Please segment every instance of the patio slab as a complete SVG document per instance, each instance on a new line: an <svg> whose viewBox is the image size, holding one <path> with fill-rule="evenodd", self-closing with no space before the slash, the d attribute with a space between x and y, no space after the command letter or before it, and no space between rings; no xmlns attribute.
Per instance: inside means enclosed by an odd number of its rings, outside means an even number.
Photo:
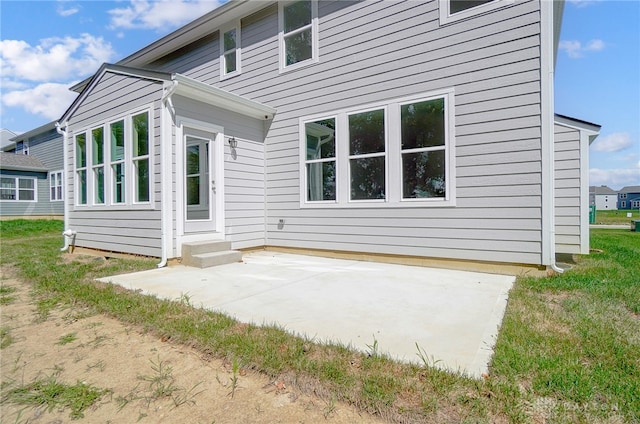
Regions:
<svg viewBox="0 0 640 424"><path fill-rule="evenodd" d="M224 313L242 322L259 324L276 324L290 332L320 341L339 342L365 352L376 342L379 351L399 360L420 363L418 348L437 366L463 372L475 378L486 372L506 306L509 292L515 280L513 276L327 258L266 251L244 253L243 262L204 269L193 268L180 265L129 274L108 277L99 279L164 299L177 300L187 294L193 305Z"/></svg>

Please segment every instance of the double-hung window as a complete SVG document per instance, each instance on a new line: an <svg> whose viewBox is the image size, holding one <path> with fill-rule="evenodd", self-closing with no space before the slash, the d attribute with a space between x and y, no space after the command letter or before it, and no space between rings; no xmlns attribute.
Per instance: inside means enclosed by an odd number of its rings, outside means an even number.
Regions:
<svg viewBox="0 0 640 424"><path fill-rule="evenodd" d="M80 133L75 136L75 141L76 147L75 151L76 155L76 192L77 204L82 205L87 205L87 195L88 191L87 182L87 152L86 133Z"/></svg>
<svg viewBox="0 0 640 424"><path fill-rule="evenodd" d="M132 120L133 164L135 175L135 202L149 202L150 180L150 169L149 165L150 161L149 150L149 133L148 129L149 123L149 117L147 112L132 116Z"/></svg>
<svg viewBox="0 0 640 424"><path fill-rule="evenodd" d="M111 178L112 204L122 204L126 202L125 175L125 144L124 140L125 136L124 124L124 120L120 120L109 124L110 144Z"/></svg>
<svg viewBox="0 0 640 424"><path fill-rule="evenodd" d="M63 171L53 171L49 173L50 198L50 201L63 201L63 185L62 181L63 175Z"/></svg>
<svg viewBox="0 0 640 424"><path fill-rule="evenodd" d="M99 127L91 130L92 146L92 160L93 188L94 197L93 204L104 204L105 200L105 183L104 178L105 174L104 157L104 127Z"/></svg>
<svg viewBox="0 0 640 424"><path fill-rule="evenodd" d="M37 197L36 188L37 186L35 178L2 176L0 179L0 200L5 201L37 201Z"/></svg>
<svg viewBox="0 0 640 424"><path fill-rule="evenodd" d="M514 0L439 0L440 18L440 23L443 24L466 18L493 10L504 6L513 3Z"/></svg>
<svg viewBox="0 0 640 424"><path fill-rule="evenodd" d="M317 2L313 0L299 0L294 2L284 3L279 3L280 11L279 15L280 27L279 35L280 43L280 69L285 70L292 69L299 66L317 61L318 57L318 34L317 11Z"/></svg>
<svg viewBox="0 0 640 424"><path fill-rule="evenodd" d="M349 151L350 200L373 200L386 198L386 165L387 159L386 152L385 109L377 109L369 111L356 113L348 115Z"/></svg>
<svg viewBox="0 0 640 424"><path fill-rule="evenodd" d="M358 110L337 112L330 115L300 120L301 164L301 207L390 207L455 206L455 142L453 134L454 102L452 88L442 91L404 99L393 100Z"/></svg>
<svg viewBox="0 0 640 424"><path fill-rule="evenodd" d="M308 183L306 192L307 200L312 201L336 201L336 149L335 134L336 122L335 118L329 118L327 119L305 123L305 133L306 137L305 152L305 166L307 179Z"/></svg>
<svg viewBox="0 0 640 424"><path fill-rule="evenodd" d="M238 22L234 27L221 30L220 43L220 59L221 79L233 76L240 73L241 69L241 46L240 48L241 38L240 23Z"/></svg>

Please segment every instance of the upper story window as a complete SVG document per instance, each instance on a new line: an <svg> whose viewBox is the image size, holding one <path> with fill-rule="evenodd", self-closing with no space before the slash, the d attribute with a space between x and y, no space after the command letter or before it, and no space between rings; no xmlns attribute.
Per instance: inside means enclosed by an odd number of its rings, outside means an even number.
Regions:
<svg viewBox="0 0 640 424"><path fill-rule="evenodd" d="M76 205L114 206L139 204L148 206L150 201L152 169L151 160L151 142L150 125L151 115L149 111L144 111L79 132L75 136L75 171L77 179L76 188Z"/></svg>
<svg viewBox="0 0 640 424"><path fill-rule="evenodd" d="M301 207L341 207L432 206L455 206L455 159L453 129L454 105L453 89L412 98L400 99L360 110L338 112L332 115L308 119L301 119L300 131L301 147L301 193L306 193L301 200Z"/></svg>
<svg viewBox="0 0 640 424"><path fill-rule="evenodd" d="M284 3L279 3L279 20L280 28L279 32L280 52L280 71L292 69L318 61L318 34L317 11L317 2L312 0L299 0L294 2Z"/></svg>
<svg viewBox="0 0 640 424"><path fill-rule="evenodd" d="M621 199L626 199L627 197L627 193L621 193L619 194L620 198Z"/></svg>
<svg viewBox="0 0 640 424"><path fill-rule="evenodd" d="M24 201L33 202L37 201L36 178L6 176L2 176L0 179L0 200L5 201Z"/></svg>
<svg viewBox="0 0 640 424"><path fill-rule="evenodd" d="M469 17L492 10L505 6L505 5L513 3L514 0L439 0L440 23L444 24Z"/></svg>
<svg viewBox="0 0 640 424"><path fill-rule="evenodd" d="M16 148L15 150L17 154L29 155L29 142L27 141L20 141L16 143Z"/></svg>
<svg viewBox="0 0 640 424"><path fill-rule="evenodd" d="M220 61L221 79L222 79L236 75L240 73L241 57L241 47L240 49L241 38L240 23L238 22L235 26L226 28L221 30L220 43Z"/></svg>

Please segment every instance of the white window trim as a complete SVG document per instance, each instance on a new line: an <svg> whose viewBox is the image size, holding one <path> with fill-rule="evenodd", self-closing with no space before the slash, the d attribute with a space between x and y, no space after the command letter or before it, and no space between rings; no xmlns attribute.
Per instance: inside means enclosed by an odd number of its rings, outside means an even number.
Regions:
<svg viewBox="0 0 640 424"><path fill-rule="evenodd" d="M90 190L89 162L90 154L90 140L89 136L90 132L89 130L75 132L72 137L74 145L74 188L75 186L74 194L76 207L86 207L90 205L91 194L92 190ZM78 167L78 147L77 138L80 134L85 136L85 165L82 167ZM85 171L86 197L86 203L79 203L81 188L79 175L81 171Z"/></svg>
<svg viewBox="0 0 640 424"><path fill-rule="evenodd" d="M491 11L505 6L514 3L514 0L496 0L453 14L450 13L450 0L439 0L439 12L440 24L443 25L471 17Z"/></svg>
<svg viewBox="0 0 640 424"><path fill-rule="evenodd" d="M20 176L12 175L0 175L0 178L15 179L15 194L16 198L15 200L9 199L0 199L0 201L4 202L19 203L33 203L38 201L38 179L35 177ZM19 200L19 193L20 189L19 184L19 180L29 180L33 181L33 189L21 189L24 190L30 190L34 192L34 200Z"/></svg>
<svg viewBox="0 0 640 424"><path fill-rule="evenodd" d="M299 119L299 161L300 183L300 208L373 208L452 207L456 206L455 115L455 92L453 87L417 95L335 112L303 117ZM445 172L446 196L442 198L420 198L402 199L402 180L400 106L404 104L430 100L444 97L445 105L445 127L447 134L445 149ZM349 152L348 139L348 115L381 108L385 108L386 153L386 200L350 200ZM306 193L307 187L306 164L306 144L305 123L326 119L336 118L336 201L308 201Z"/></svg>
<svg viewBox="0 0 640 424"><path fill-rule="evenodd" d="M87 159L88 161L88 166L91 174L92 192L91 205L101 205L105 204L107 199L106 194L106 181L105 179L107 175L105 157L106 134L104 126L100 126L94 127L87 131L89 138L87 142L91 144L91 153ZM102 129L103 160L102 164L93 164L93 131L100 128ZM96 194L95 187L97 182L95 173L98 168L103 168L103 197L104 199L102 203L97 203L95 198Z"/></svg>
<svg viewBox="0 0 640 424"><path fill-rule="evenodd" d="M337 135L339 122L337 115L328 115L316 119L301 121L300 128L301 152L301 158L302 170L301 179L304 180L303 190L301 191L301 195L306 203L312 203L313 205L322 204L336 204L340 197L340 191L341 189L338 183L340 174L338 168L338 149L339 147L334 134L334 148L335 156L332 158L316 159L308 160L306 156L306 123L322 120L334 119L335 131ZM322 200L312 201L307 199L307 172L306 168L309 163L318 163L331 162L331 161L335 162L336 182L336 189L335 200Z"/></svg>
<svg viewBox="0 0 640 424"><path fill-rule="evenodd" d="M284 38L284 8L290 4L294 3L296 1L278 2L278 14L279 30L278 34L279 44L279 72L282 73L291 71L303 67L308 66L319 61L319 52L318 7L317 0L309 0L311 3L312 18L311 22L312 38L312 58L287 66L285 63L286 59ZM300 28L291 32L293 32L302 30Z"/></svg>
<svg viewBox="0 0 640 424"><path fill-rule="evenodd" d="M78 177L76 135L84 133L87 137L87 167L83 168L87 170L87 204L78 204L79 185L74 180L74 210L147 210L155 208L154 180L155 176L153 160L154 156L154 117L152 105L130 110L125 114L114 117L106 121L88 126L74 132L72 139L74 144L74 155L73 159L74 169L74 179ZM144 112L148 113L149 125L148 131L149 141L149 202L135 202L135 167L133 153L132 130L131 118ZM113 175L113 163L111 159L111 148L110 125L124 119L125 149L123 162L125 167L125 201L121 203L115 203L113 197L114 192ZM95 184L91 163L92 155L92 148L91 131L102 126L104 137L104 193L105 203L94 204L95 196L94 190Z"/></svg>
<svg viewBox="0 0 640 424"><path fill-rule="evenodd" d="M239 19L233 23L224 27L221 27L219 33L219 40L220 48L219 46L220 55L219 59L220 75L220 80L223 80L234 77L241 74L241 46L242 42L241 33L241 23ZM228 73L226 72L225 53L227 53L224 48L224 33L234 29L236 30L236 46L235 50L236 56L236 70Z"/></svg>
<svg viewBox="0 0 640 424"><path fill-rule="evenodd" d="M55 171L50 171L48 174L50 202L60 202L64 201L64 185L63 180L64 170L57 170ZM61 188L61 195L59 199L57 196L51 196L51 189L56 189L55 192L57 192L57 188ZM51 186L51 177L54 176L54 178L60 185Z"/></svg>

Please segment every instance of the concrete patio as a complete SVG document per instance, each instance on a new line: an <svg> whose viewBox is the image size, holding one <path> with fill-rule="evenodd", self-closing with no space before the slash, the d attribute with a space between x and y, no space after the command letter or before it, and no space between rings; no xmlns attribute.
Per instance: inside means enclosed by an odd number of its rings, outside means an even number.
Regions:
<svg viewBox="0 0 640 424"><path fill-rule="evenodd" d="M319 341L336 341L365 352L376 342L379 351L401 361L420 362L417 345L424 354L438 366L463 372L478 378L486 370L515 277L502 275L327 258L263 251L244 254L243 262L204 269L193 268L180 265L136 273L107 277L100 280L161 298L176 300L187 294L193 305L225 313L243 322L261 324L277 324L288 331Z"/></svg>

